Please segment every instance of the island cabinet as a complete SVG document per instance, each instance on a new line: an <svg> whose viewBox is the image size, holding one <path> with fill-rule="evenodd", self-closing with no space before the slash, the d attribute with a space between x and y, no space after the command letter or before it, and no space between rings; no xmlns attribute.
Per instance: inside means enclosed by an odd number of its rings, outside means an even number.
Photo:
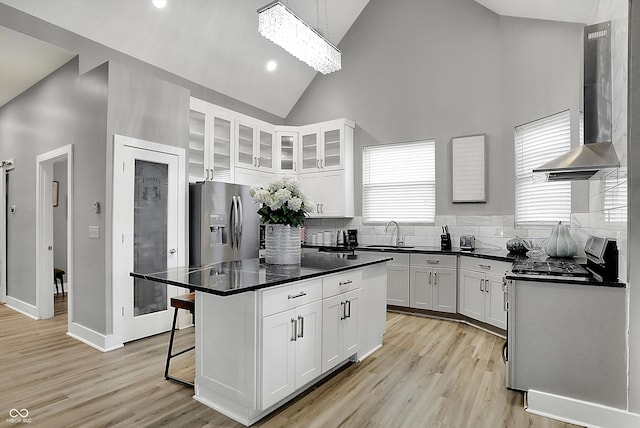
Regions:
<svg viewBox="0 0 640 428"><path fill-rule="evenodd" d="M456 289L457 284L456 280L457 272L456 267L457 255L410 254L410 279L409 283L410 307L414 308L431 310L443 312L456 313Z"/></svg>
<svg viewBox="0 0 640 428"><path fill-rule="evenodd" d="M267 408L289 395L321 374L321 360L323 304L321 298L322 280L312 280L296 286L282 287L264 292L263 297L262 342L262 408Z"/></svg>
<svg viewBox="0 0 640 428"><path fill-rule="evenodd" d="M504 292L502 287L504 274L511 268L511 263L472 257L460 256L459 281L459 312L464 315L506 330L506 313L504 309Z"/></svg>
<svg viewBox="0 0 640 428"><path fill-rule="evenodd" d="M357 353L359 342L358 338L359 318L358 306L360 297L362 278L362 271L358 271L350 273L340 274L325 278L323 282L323 332L322 355L322 373L326 372Z"/></svg>
<svg viewBox="0 0 640 428"><path fill-rule="evenodd" d="M347 361L361 360L380 347L386 327L386 263L378 263L266 288L223 296L196 290L196 354L195 399L245 425L251 425L336 370Z"/></svg>

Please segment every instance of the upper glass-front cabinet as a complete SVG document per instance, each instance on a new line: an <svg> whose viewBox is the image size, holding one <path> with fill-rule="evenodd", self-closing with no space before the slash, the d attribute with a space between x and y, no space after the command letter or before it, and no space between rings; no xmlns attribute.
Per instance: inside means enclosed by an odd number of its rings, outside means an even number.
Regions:
<svg viewBox="0 0 640 428"><path fill-rule="evenodd" d="M244 168L255 169L272 172L274 171L274 141L275 135L274 128L247 121L237 120L236 131L238 146L236 161L236 166Z"/></svg>
<svg viewBox="0 0 640 428"><path fill-rule="evenodd" d="M314 125L300 127L301 153L300 159L301 165L300 173L343 169L345 164L344 153L345 138L347 138L346 131L348 128L350 139L353 133L353 127L344 120L336 120Z"/></svg>
<svg viewBox="0 0 640 428"><path fill-rule="evenodd" d="M233 150L234 146L233 137L233 119L221 111L217 111L211 104L191 98L189 130L189 182L208 180L227 182L233 182Z"/></svg>
<svg viewBox="0 0 640 428"><path fill-rule="evenodd" d="M287 174L298 172L298 133L293 131L282 131L278 130L276 133L277 147L276 149L277 153L277 172Z"/></svg>

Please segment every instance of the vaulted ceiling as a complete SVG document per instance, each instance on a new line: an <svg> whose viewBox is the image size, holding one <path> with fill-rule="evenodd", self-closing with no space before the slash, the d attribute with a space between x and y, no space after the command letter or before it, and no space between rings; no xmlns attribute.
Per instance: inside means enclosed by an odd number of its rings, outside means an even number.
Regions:
<svg viewBox="0 0 640 428"><path fill-rule="evenodd" d="M7 5L204 86L283 118L288 114L317 73L262 36L257 33L257 9L267 4L270 0L169 0L165 9L156 9L149 0L0 0ZM0 27L0 106L68 60L74 54L49 44ZM337 46L370 0L282 0L287 6ZM597 0L474 0L500 15L577 22L586 22ZM349 57L357 52L343 52L343 67L349 67ZM266 71L266 63L274 59L278 65L274 72Z"/></svg>

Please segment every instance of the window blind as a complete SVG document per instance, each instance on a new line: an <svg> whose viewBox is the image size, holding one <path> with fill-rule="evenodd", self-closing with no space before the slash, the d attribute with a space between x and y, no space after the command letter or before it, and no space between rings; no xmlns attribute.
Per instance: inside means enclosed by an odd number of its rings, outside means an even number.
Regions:
<svg viewBox="0 0 640 428"><path fill-rule="evenodd" d="M406 223L422 224L435 222L435 140L425 140L409 143L397 143L363 147L363 222L368 223L385 223L391 220Z"/></svg>
<svg viewBox="0 0 640 428"><path fill-rule="evenodd" d="M516 193L515 198L516 208L515 213L517 226L551 225L561 221L569 222L571 210L571 182L544 182L535 178L531 170L569 151L571 147L570 116L569 110L522 125L515 128L515 157Z"/></svg>
<svg viewBox="0 0 640 428"><path fill-rule="evenodd" d="M603 209L605 222L610 223L618 223L627 222L627 178L618 172L607 175L603 181L604 185Z"/></svg>

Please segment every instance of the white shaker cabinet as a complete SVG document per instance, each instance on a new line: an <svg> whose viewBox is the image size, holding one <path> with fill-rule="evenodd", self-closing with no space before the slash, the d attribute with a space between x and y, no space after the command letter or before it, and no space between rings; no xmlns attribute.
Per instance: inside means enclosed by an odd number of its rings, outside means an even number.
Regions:
<svg viewBox="0 0 640 428"><path fill-rule="evenodd" d="M390 255L394 259L387 263L387 305L407 307L409 306L409 254L403 253L391 253Z"/></svg>
<svg viewBox="0 0 640 428"><path fill-rule="evenodd" d="M409 307L443 312L456 313L457 278L456 261L457 257L453 255L411 254L410 259L410 285L409 289L410 301Z"/></svg>
<svg viewBox="0 0 640 428"><path fill-rule="evenodd" d="M358 346L359 306L362 281L362 271L356 271L331 276L323 279L323 328L322 351L322 373L326 372L358 352Z"/></svg>
<svg viewBox="0 0 640 428"><path fill-rule="evenodd" d="M262 335L263 350L262 355L262 408L267 408L289 395L321 374L322 318L323 302L319 300L308 304L263 318Z"/></svg>
<svg viewBox="0 0 640 428"><path fill-rule="evenodd" d="M510 269L511 263L471 257L461 256L459 273L460 277L459 284L459 312L464 315L506 330L506 313L504 309L504 294L502 288L502 281L504 274Z"/></svg>
<svg viewBox="0 0 640 428"><path fill-rule="evenodd" d="M304 193L314 204L314 212L309 215L313 218L324 217L353 217L353 180L347 180L346 175L348 174L343 170L336 171L322 172L311 174L301 174L299 178L301 188Z"/></svg>

